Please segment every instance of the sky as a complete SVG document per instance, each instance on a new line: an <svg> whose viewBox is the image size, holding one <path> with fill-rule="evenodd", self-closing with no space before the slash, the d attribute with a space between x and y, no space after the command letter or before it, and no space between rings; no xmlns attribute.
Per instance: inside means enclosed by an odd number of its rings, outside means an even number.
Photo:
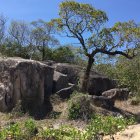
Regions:
<svg viewBox="0 0 140 140"><path fill-rule="evenodd" d="M8 19L9 21L14 20L23 20L29 22L34 21L40 19L47 21L51 20L53 18L57 18L58 16L59 7L59 3L63 1L64 0L0 0L0 14L1 14L5 15ZM93 4L92 5L96 8L102 10L106 12L109 18L108 26L112 26L115 22L122 21L134 20L138 23L140 23L140 0L74 0L78 2Z"/></svg>

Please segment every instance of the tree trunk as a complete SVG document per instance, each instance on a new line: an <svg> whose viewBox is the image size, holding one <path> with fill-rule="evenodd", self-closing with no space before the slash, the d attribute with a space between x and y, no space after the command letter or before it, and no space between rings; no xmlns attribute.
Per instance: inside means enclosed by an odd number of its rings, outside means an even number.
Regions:
<svg viewBox="0 0 140 140"><path fill-rule="evenodd" d="M42 61L46 60L45 59L45 43L43 41L43 45L42 48L43 46L42 51Z"/></svg>
<svg viewBox="0 0 140 140"><path fill-rule="evenodd" d="M82 81L81 88L82 93L83 92L87 92L88 83L91 69L92 67L92 65L94 61L93 57L89 56L88 62L85 73L84 74Z"/></svg>

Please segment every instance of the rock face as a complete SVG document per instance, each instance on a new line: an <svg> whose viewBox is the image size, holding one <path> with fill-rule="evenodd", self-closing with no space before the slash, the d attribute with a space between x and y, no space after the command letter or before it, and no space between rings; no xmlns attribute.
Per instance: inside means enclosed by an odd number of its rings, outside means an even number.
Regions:
<svg viewBox="0 0 140 140"><path fill-rule="evenodd" d="M77 84L79 79L79 75L82 69L81 68L81 67L75 65L71 65L66 63L57 63L53 65L54 69L59 72L64 74L67 75L68 79L68 82L73 84Z"/></svg>
<svg viewBox="0 0 140 140"><path fill-rule="evenodd" d="M53 81L53 69L41 63L34 61L17 58L18 59L10 58L6 59L1 59L0 62L0 111L7 111L13 108L20 99L23 103L28 106L33 105L31 106L36 107L42 105L46 96L46 94L50 94L51 92Z"/></svg>
<svg viewBox="0 0 140 140"><path fill-rule="evenodd" d="M89 81L88 85L87 90L89 94L94 95L100 96L102 93L103 92L110 89L115 88L115 84L114 81L113 81L110 79L104 76L96 75L90 75Z"/></svg>
<svg viewBox="0 0 140 140"><path fill-rule="evenodd" d="M102 93L102 96L111 98L115 100L127 100L129 95L129 90L127 88L123 88L119 89L120 88L113 88L115 89L111 89L106 91Z"/></svg>
<svg viewBox="0 0 140 140"><path fill-rule="evenodd" d="M69 87L64 88L56 92L56 94L58 94L61 98L65 99L70 97L71 93L72 94L75 89L76 88L74 84L69 84Z"/></svg>
<svg viewBox="0 0 140 140"><path fill-rule="evenodd" d="M96 95L100 96L102 93L103 92L110 89L115 88L116 85L114 81L100 74L93 70L92 70L90 75L89 82L87 90L88 93L92 95ZM65 63L61 64L63 63L57 63L53 65L54 69L59 72L67 75L68 78L68 82L76 85L77 85L79 81L80 83L82 80L82 79L84 72L83 68L79 66L67 64Z"/></svg>
<svg viewBox="0 0 140 140"><path fill-rule="evenodd" d="M53 93L55 93L64 88L68 87L68 80L67 75L65 75L59 72L55 71L54 70L53 81Z"/></svg>
<svg viewBox="0 0 140 140"><path fill-rule="evenodd" d="M111 98L109 98L101 96L93 96L89 98L91 99L90 100L92 104L98 107L100 107L108 109L112 109L114 106L114 100Z"/></svg>

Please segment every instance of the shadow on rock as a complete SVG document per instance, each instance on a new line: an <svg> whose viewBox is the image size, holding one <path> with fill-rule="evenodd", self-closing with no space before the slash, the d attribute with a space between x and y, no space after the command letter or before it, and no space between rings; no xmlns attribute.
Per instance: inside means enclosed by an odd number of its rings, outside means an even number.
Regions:
<svg viewBox="0 0 140 140"><path fill-rule="evenodd" d="M45 119L47 115L48 117L48 115L53 109L53 107L49 99L48 100L44 102L41 106L35 106L31 103L27 103L26 101L26 103L22 103L23 108L24 112L28 112L30 116L35 117L33 118L37 120L44 119Z"/></svg>

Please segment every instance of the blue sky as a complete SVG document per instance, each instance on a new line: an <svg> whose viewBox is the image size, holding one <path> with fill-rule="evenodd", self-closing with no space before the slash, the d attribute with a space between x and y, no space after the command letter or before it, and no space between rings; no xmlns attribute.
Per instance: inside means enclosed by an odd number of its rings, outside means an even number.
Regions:
<svg viewBox="0 0 140 140"><path fill-rule="evenodd" d="M58 11L59 3L63 1L64 0L0 0L0 13L1 13L8 17L9 21L12 20L24 20L30 22L38 19L42 19L46 21L49 21L50 19L58 17ZM120 21L125 21L132 20L132 19L140 23L140 0L76 0L74 1L92 4L95 8L103 10L106 12L109 18L109 25L112 26L115 22Z"/></svg>
<svg viewBox="0 0 140 140"><path fill-rule="evenodd" d="M14 19L30 21L35 20L40 18L45 20L49 20L58 16L58 7L60 2L62 2L62 0L0 0L0 13L2 13L8 17L10 19ZM123 21L131 19L133 19L137 22L140 22L140 0L75 0L78 2L88 3L99 9L105 10L108 15L110 20L111 25L112 23L119 21Z"/></svg>

